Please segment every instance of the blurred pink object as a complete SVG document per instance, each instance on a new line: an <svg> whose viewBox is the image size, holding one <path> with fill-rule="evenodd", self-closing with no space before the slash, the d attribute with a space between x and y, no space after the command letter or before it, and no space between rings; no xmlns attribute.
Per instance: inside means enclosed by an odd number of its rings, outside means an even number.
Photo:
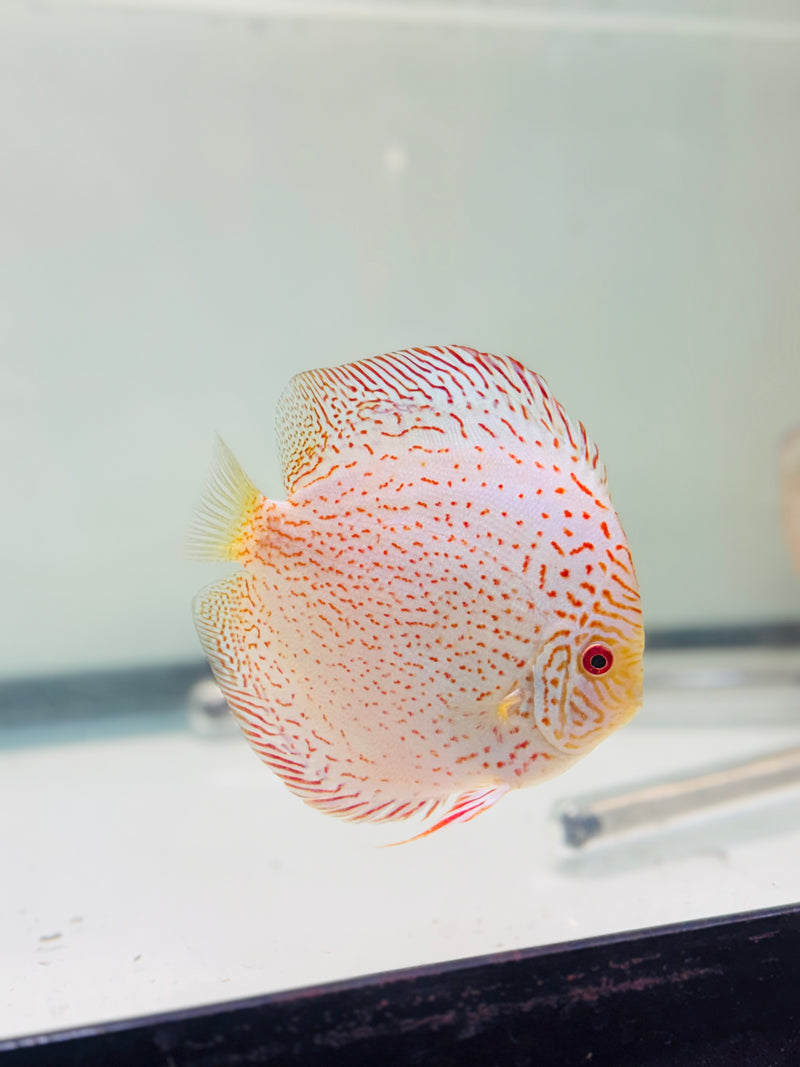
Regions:
<svg viewBox="0 0 800 1067"><path fill-rule="evenodd" d="M791 557L795 570L800 574L800 426L793 429L784 439L781 446L780 459L783 516L786 535Z"/></svg>

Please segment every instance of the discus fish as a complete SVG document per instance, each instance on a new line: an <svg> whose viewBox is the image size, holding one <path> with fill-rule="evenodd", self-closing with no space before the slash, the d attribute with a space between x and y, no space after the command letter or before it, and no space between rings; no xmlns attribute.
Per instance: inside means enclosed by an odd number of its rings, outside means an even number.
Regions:
<svg viewBox="0 0 800 1067"><path fill-rule="evenodd" d="M270 501L253 486L225 445L218 441L215 467L189 543L194 558L235 560L244 568L204 589L194 600L195 626L216 678L250 746L294 793L323 812L353 820L391 821L419 817L425 834L478 815L511 790L562 772L635 714L641 704L643 635L638 587L626 538L607 491L605 470L583 426L568 417L542 378L513 359L453 346L410 349L294 377L278 402L278 437L287 501Z"/></svg>

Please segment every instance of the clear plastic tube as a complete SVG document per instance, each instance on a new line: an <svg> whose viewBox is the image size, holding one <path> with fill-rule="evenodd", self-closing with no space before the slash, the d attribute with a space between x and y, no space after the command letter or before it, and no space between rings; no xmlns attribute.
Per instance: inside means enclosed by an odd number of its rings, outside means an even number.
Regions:
<svg viewBox="0 0 800 1067"><path fill-rule="evenodd" d="M564 843L568 848L580 848L588 843L617 834L654 827L665 822L693 815L715 806L745 799L775 790L800 785L800 746L688 777L666 779L644 786L614 793L597 794L563 802L555 808L554 817L560 824Z"/></svg>

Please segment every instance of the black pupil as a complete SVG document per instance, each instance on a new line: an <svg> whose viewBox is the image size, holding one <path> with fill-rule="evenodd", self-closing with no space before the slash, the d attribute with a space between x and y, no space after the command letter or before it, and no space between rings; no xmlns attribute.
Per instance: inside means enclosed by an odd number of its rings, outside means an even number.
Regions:
<svg viewBox="0 0 800 1067"><path fill-rule="evenodd" d="M601 653L594 653L590 660L591 666L596 670L602 670L607 664L607 659L605 655Z"/></svg>

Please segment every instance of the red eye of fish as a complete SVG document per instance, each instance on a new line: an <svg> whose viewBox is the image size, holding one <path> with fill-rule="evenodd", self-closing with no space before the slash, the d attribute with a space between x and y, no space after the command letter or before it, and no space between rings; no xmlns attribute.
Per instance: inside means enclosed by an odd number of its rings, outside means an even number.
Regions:
<svg viewBox="0 0 800 1067"><path fill-rule="evenodd" d="M582 664L583 668L588 674L596 676L606 674L611 667L613 662L613 656L611 651L607 646L600 644L592 644L585 649L582 656Z"/></svg>

